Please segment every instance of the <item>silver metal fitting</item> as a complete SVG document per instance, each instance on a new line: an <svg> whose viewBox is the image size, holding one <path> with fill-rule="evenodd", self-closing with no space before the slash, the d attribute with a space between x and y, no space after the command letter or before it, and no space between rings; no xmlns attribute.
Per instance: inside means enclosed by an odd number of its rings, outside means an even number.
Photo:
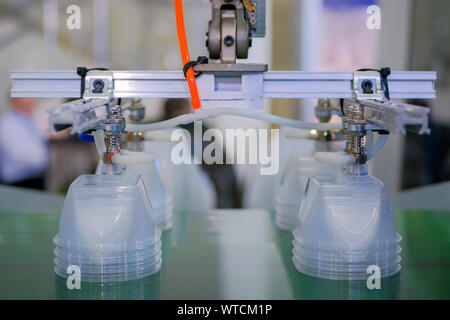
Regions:
<svg viewBox="0 0 450 320"><path fill-rule="evenodd" d="M128 109L129 111L129 116L131 121L135 122L139 122L145 119L145 107L142 103L142 100L140 99L135 99L133 102L132 106Z"/></svg>
<svg viewBox="0 0 450 320"><path fill-rule="evenodd" d="M130 132L132 133L128 133L127 137L126 146L128 150L138 152L144 151L144 146L145 136L143 132Z"/></svg>
<svg viewBox="0 0 450 320"><path fill-rule="evenodd" d="M105 138L105 142L106 150L103 156L103 162L106 163L111 164L111 156L120 152L121 148L121 137L125 130L126 124L125 119L122 115L122 110L120 106L115 106L109 108L108 116L102 121L102 125L104 132Z"/></svg>
<svg viewBox="0 0 450 320"><path fill-rule="evenodd" d="M333 112L330 100L328 99L319 99L318 102L317 106L315 108L315 115L321 123L328 123L331 119ZM319 131L318 133L317 140L322 142L331 141L333 140L333 136L331 132L332 131Z"/></svg>
<svg viewBox="0 0 450 320"><path fill-rule="evenodd" d="M318 102L317 106L315 108L315 115L321 123L326 123L330 121L333 114L333 110L331 104L330 99L319 99Z"/></svg>
<svg viewBox="0 0 450 320"><path fill-rule="evenodd" d="M367 136L366 126L367 122L364 118L364 114L363 107L358 104L352 104L346 108L345 112L344 125L344 132L347 137L346 148L346 152L355 156L358 164L364 164L367 162L366 141L366 134Z"/></svg>
<svg viewBox="0 0 450 320"><path fill-rule="evenodd" d="M345 109L344 126L343 126L345 130L352 132L362 132L366 131L366 128L367 122L364 117L364 112L363 107L359 104L355 103L348 106Z"/></svg>

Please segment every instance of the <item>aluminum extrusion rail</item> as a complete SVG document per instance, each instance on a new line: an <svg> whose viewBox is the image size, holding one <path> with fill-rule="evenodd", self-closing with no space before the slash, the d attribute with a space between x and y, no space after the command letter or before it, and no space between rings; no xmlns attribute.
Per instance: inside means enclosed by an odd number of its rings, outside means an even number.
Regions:
<svg viewBox="0 0 450 320"><path fill-rule="evenodd" d="M353 85L353 72L338 73L322 72L301 72L297 71L279 72L268 71L262 74L263 79L262 92L262 98L354 98ZM132 71L112 71L114 84L114 98L190 98L188 87L182 72ZM80 98L80 77L73 71L11 71L12 86L11 97L62 98ZM436 72L392 72L388 79L391 99L433 99L436 95L435 86ZM228 98L233 97L234 91L226 92ZM200 81L199 86L200 93L204 84ZM236 95L242 95L242 92L236 92ZM234 75L235 79L242 75Z"/></svg>

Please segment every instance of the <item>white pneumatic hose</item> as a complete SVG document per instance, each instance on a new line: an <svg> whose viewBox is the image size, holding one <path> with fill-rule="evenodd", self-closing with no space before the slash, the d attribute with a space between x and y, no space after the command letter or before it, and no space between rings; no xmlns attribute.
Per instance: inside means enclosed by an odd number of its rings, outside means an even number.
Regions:
<svg viewBox="0 0 450 320"><path fill-rule="evenodd" d="M347 165L355 163L356 159L354 156L350 155L345 152L341 151L343 152L319 152L315 153L315 159L322 162L330 163L334 164Z"/></svg>
<svg viewBox="0 0 450 320"><path fill-rule="evenodd" d="M103 153L104 153L106 149L105 144L104 135L104 131L102 130L97 130L93 131L94 140L100 159L103 157Z"/></svg>
<svg viewBox="0 0 450 320"><path fill-rule="evenodd" d="M126 130L130 132L138 132L159 130L193 122L223 115L231 115L245 117L265 121L283 126L303 129L310 130L327 131L331 130L342 129L342 123L316 123L304 122L259 112L252 110L233 108L218 108L216 109L212 109L195 111L194 113L186 114L164 121L148 124L127 124Z"/></svg>
<svg viewBox="0 0 450 320"><path fill-rule="evenodd" d="M146 164L151 163L154 159L154 155L150 153L140 152L133 152L126 150L122 150L119 154L113 155L111 158L113 164L121 165L142 164Z"/></svg>

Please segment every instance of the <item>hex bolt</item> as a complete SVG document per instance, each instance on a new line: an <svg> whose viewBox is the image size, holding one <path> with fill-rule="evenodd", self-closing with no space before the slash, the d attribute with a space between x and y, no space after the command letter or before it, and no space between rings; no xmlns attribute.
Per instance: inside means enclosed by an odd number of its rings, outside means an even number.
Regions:
<svg viewBox="0 0 450 320"><path fill-rule="evenodd" d="M368 94L372 94L373 92L373 85L372 81L368 80L364 80L361 84L362 90L363 88L363 93Z"/></svg>
<svg viewBox="0 0 450 320"><path fill-rule="evenodd" d="M227 35L224 39L224 43L227 47L231 47L234 43L235 42L234 37L230 36L232 35Z"/></svg>
<svg viewBox="0 0 450 320"><path fill-rule="evenodd" d="M104 81L100 79L95 79L93 83L94 90L93 88L93 93L103 93L103 88L104 90L105 85Z"/></svg>

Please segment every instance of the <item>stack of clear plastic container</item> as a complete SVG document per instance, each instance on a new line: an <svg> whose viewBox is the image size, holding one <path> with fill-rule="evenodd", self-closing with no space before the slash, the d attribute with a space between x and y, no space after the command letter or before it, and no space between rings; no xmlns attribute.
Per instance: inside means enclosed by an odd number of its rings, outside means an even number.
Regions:
<svg viewBox="0 0 450 320"><path fill-rule="evenodd" d="M300 156L307 156L312 155L315 149L315 141L310 139L303 138L310 134L310 130L304 130L295 128L281 127L279 137L279 169L277 174L273 175L261 175L261 169L265 165L253 166L249 166L243 171L246 175L244 179L244 195L243 202L245 208L263 209L275 211L275 200L277 195L277 191L280 186L280 181L285 171L289 161L290 157L294 156L293 151L295 149L295 155Z"/></svg>
<svg viewBox="0 0 450 320"><path fill-rule="evenodd" d="M205 212L215 207L216 198L213 184L205 172L201 169L201 165L175 164L172 160L172 151L176 145L180 143L170 141L171 136L174 129L169 129L161 135L168 137L166 141L148 140L144 141L144 151L154 153L160 161L166 179L167 185L166 193L173 199L172 204L173 212ZM191 149L189 139L184 139L186 151ZM159 133L151 131L151 134ZM146 137L150 133L146 132Z"/></svg>
<svg viewBox="0 0 450 320"><path fill-rule="evenodd" d="M129 174L141 175L153 210L154 211L158 228L165 231L171 229L173 225L173 198L167 187L166 179L160 162L154 154L146 152L150 159L148 163L140 164L127 164L123 171ZM97 174L101 174L102 172L103 163L101 159L97 169Z"/></svg>
<svg viewBox="0 0 450 320"><path fill-rule="evenodd" d="M60 221L59 233L54 237L55 249L55 271L58 275L66 278L70 275L67 270L69 266L79 267L81 274L81 282L116 282L140 279L159 271L162 263L161 232L157 227L155 217L140 176L123 174L115 175L89 175L81 176L71 184L64 205Z"/></svg>
<svg viewBox="0 0 450 320"><path fill-rule="evenodd" d="M127 172L131 174L141 175L143 179L156 218L157 226L163 230L168 230L172 228L173 224L173 196L168 192L166 180L160 162L155 156L149 164L139 164L127 165Z"/></svg>
<svg viewBox="0 0 450 320"><path fill-rule="evenodd" d="M301 206L299 215L300 221L298 226L293 232L294 238L293 261L298 271L314 277L336 280L367 280L373 270L379 270L381 277L387 277L395 274L400 271L401 251L399 244L401 238L395 231L395 223L387 192L384 186L380 181L365 173L364 167L361 174L345 172L341 175L333 179L310 177L305 198Z"/></svg>
<svg viewBox="0 0 450 320"><path fill-rule="evenodd" d="M299 224L299 212L300 206L304 197L304 193L308 180L309 176L326 177L332 177L340 172L340 166L316 161L313 156L307 156L291 155L289 159L280 182L280 186L275 197L275 224L281 229L291 231Z"/></svg>

